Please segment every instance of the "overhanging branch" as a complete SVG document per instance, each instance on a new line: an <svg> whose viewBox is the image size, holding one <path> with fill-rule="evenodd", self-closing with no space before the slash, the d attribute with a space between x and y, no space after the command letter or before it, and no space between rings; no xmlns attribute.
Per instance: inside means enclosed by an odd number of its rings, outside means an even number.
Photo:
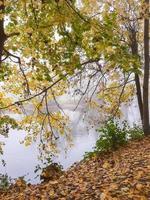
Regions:
<svg viewBox="0 0 150 200"><path fill-rule="evenodd" d="M21 104L31 100L34 98L39 96L47 91L62 80L63 80L63 77L60 78L52 84L43 90L36 94L28 98L22 100L16 101L14 103L7 105L9 106L0 107L0 110L6 109L11 107L12 106L20 105ZM64 75L64 76L68 76L66 75L68 74Z"/></svg>

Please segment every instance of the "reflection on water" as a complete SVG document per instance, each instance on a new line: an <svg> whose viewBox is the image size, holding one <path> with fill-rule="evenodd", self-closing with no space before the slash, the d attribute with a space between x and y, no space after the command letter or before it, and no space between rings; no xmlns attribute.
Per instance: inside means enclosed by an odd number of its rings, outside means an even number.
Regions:
<svg viewBox="0 0 150 200"><path fill-rule="evenodd" d="M36 147L36 144L33 143L30 147L24 147L24 145L20 144L20 141L24 138L25 134L25 132L21 131L16 131L12 130L7 139L3 140L6 144L4 148L4 153L2 157L2 159L4 159L6 163L6 167L4 167L0 166L0 169L1 173L6 173L13 178L14 178L25 175L28 173L27 178L34 177L34 171L35 167L38 163L37 156L38 151Z"/></svg>
<svg viewBox="0 0 150 200"><path fill-rule="evenodd" d="M21 176L26 175L26 180L27 180L31 179L32 183L36 183L40 180L38 178L34 180L35 175L34 173L35 167L38 163L38 158L37 160L38 152L37 144L35 143L28 147L24 147L24 145L20 144L20 141L22 141L25 135L25 131L16 131L12 130L8 138L2 139L6 144L4 148L4 154L1 159L4 159L6 163L6 167L4 168L1 164L0 169L1 173L6 173L13 178L15 178ZM86 122L83 122L81 113L78 111L72 112L74 111L65 110L65 114L69 114L71 122L73 139L73 145L72 147L67 149L67 153L65 149L66 145L63 140L59 145L59 149L62 149L58 155L54 158L54 162L58 162L66 169L71 166L74 162L81 160L83 158L84 152L91 150L95 143L96 142L97 134L95 130L88 130Z"/></svg>
<svg viewBox="0 0 150 200"><path fill-rule="evenodd" d="M31 183L37 183L40 179L34 179L35 175L34 173L35 167L38 163L37 157L38 151L37 144L35 143L28 147L24 147L24 146L18 142L24 138L25 132L21 131L16 131L12 130L8 138L2 139L6 144L4 148L4 154L2 157L7 164L5 168L0 165L0 173L6 173L13 178L21 176L26 175L26 180L31 179ZM61 150L57 157L53 158L55 162L60 162L63 166L65 170L73 164L73 163L82 159L85 152L91 150L95 143L97 138L97 132L93 129L88 130L88 122L82 120L84 112L83 109L79 110L73 111L67 107L65 111L70 117L72 130L73 140L74 145L65 152L64 150ZM128 119L131 123L139 121L139 116L137 107L135 103L127 108L126 106L122 108L124 115L124 119ZM63 141L59 146L60 149L65 149Z"/></svg>

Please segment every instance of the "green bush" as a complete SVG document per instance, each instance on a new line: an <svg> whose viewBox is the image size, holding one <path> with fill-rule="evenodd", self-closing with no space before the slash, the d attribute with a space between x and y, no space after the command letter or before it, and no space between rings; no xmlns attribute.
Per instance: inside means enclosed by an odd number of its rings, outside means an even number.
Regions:
<svg viewBox="0 0 150 200"><path fill-rule="evenodd" d="M114 122L114 120L110 119L112 120L108 120L104 126L100 129L98 129L100 136L96 143L96 151L105 151L114 150L118 148L118 147L123 145L127 142L127 138L126 129L127 125L128 124L124 123L123 128L120 127L118 122Z"/></svg>
<svg viewBox="0 0 150 200"><path fill-rule="evenodd" d="M144 133L141 127L140 127L135 124L134 125L134 126L130 128L129 127L128 133L129 139L134 139L132 140L140 139L144 137Z"/></svg>
<svg viewBox="0 0 150 200"><path fill-rule="evenodd" d="M4 190L9 188L9 187L11 183L11 181L10 176L9 178L7 174L0 174L0 189Z"/></svg>
<svg viewBox="0 0 150 200"><path fill-rule="evenodd" d="M130 127L126 121L122 122L122 124L120 125L118 124L120 123L112 119L111 119L107 121L103 127L97 130L98 131L100 135L92 152L86 152L84 156L84 158L91 157L101 152L105 152L118 149L121 145L122 146L127 143L128 140L133 139L139 139L143 137L144 135L142 130L143 129L136 125L135 125L132 127Z"/></svg>

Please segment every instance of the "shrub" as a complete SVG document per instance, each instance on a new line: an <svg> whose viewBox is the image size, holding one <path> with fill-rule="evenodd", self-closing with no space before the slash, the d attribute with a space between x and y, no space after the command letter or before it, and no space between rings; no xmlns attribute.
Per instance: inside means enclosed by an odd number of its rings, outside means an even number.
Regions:
<svg viewBox="0 0 150 200"><path fill-rule="evenodd" d="M137 140L135 139L140 139L144 137L144 133L141 127L140 127L135 124L134 125L131 129L130 127L128 131L129 139L130 139Z"/></svg>
<svg viewBox="0 0 150 200"><path fill-rule="evenodd" d="M84 156L84 158L88 158L98 154L98 153L102 152L106 152L111 150L115 150L127 143L128 140L131 139L139 139L143 137L144 135L142 130L143 129L136 125L135 125L132 127L129 126L127 122L128 121L124 121L120 127L119 122L116 121L112 119L111 119L107 121L103 127L97 130L98 131L100 135L92 152L86 152Z"/></svg>
<svg viewBox="0 0 150 200"><path fill-rule="evenodd" d="M4 190L9 188L9 187L11 183L11 181L10 176L9 178L7 174L0 174L0 189Z"/></svg>
<svg viewBox="0 0 150 200"><path fill-rule="evenodd" d="M127 142L127 138L126 129L127 125L128 124L124 123L123 128L120 127L118 122L114 122L114 120L110 119L112 120L108 120L104 126L100 129L98 129L100 136L96 143L96 151L105 151L114 150L118 148L118 147L123 145Z"/></svg>

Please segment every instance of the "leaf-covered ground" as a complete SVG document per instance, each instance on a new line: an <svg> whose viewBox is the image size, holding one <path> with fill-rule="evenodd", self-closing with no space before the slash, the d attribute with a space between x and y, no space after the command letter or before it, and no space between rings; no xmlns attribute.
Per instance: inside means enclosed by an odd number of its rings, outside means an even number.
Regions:
<svg viewBox="0 0 150 200"><path fill-rule="evenodd" d="M21 184L20 187L18 185L13 187L6 192L1 192L0 196L0 200L52 200L50 199L59 200L150 200L150 136L139 141L132 141L127 145L114 152L107 154L81 162L71 168L62 176L56 181L50 181L50 182L37 185L25 185Z"/></svg>

